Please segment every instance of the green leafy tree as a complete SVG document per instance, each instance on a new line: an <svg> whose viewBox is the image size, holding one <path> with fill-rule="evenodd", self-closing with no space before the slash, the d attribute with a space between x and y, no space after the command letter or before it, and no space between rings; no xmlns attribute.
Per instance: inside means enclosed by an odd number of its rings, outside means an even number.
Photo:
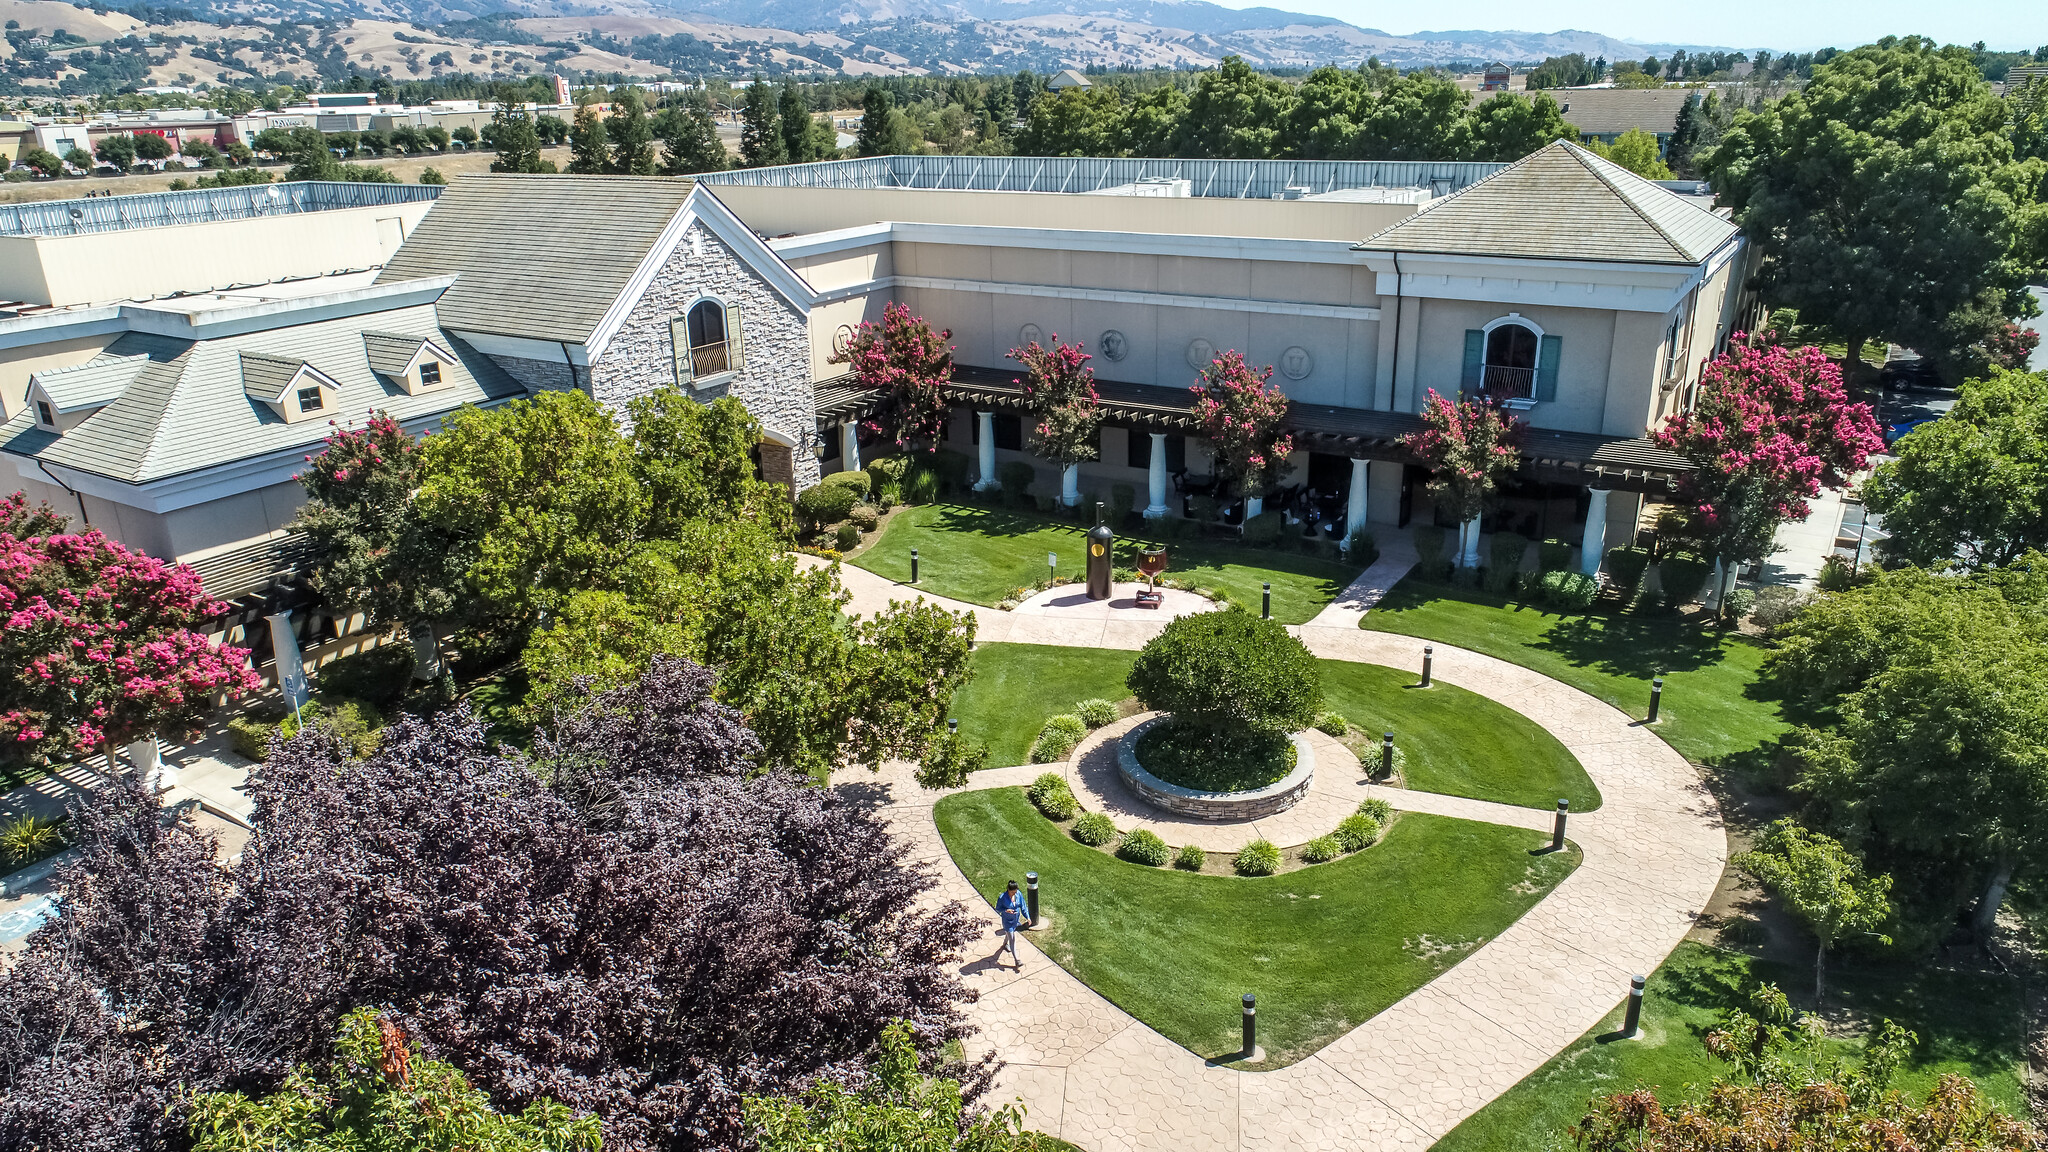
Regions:
<svg viewBox="0 0 2048 1152"><path fill-rule="evenodd" d="M46 177L61 175L63 162L54 152L38 147L25 150L18 159L21 164L34 170L39 174Z"/></svg>
<svg viewBox="0 0 2048 1152"><path fill-rule="evenodd" d="M864 157L889 154L890 147L895 142L891 123L894 104L888 92L880 87L870 87L864 95L862 102L863 113L856 136L855 148L858 155Z"/></svg>
<svg viewBox="0 0 2048 1152"><path fill-rule="evenodd" d="M1502 92L1480 103L1473 113L1474 159L1502 163L1511 163L1556 140L1577 140L1578 133L1563 117L1557 101L1544 91L1529 95Z"/></svg>
<svg viewBox="0 0 2048 1152"><path fill-rule="evenodd" d="M1288 733L1307 728L1321 709L1323 694L1318 664L1306 647L1277 622L1235 609L1177 618L1143 648L1127 677L1127 688L1148 707L1171 712L1177 723L1201 729L1220 740L1243 733Z"/></svg>
<svg viewBox="0 0 2048 1152"><path fill-rule="evenodd" d="M785 488L757 479L748 453L762 440L762 427L739 401L726 396L704 405L670 387L637 399L628 405L634 468L646 500L648 516L643 535L658 539L679 539L689 522L745 520L760 523L768 532L786 540L791 532L791 511Z"/></svg>
<svg viewBox="0 0 2048 1152"><path fill-rule="evenodd" d="M1281 125L1292 96L1287 85L1258 73L1239 57L1231 54L1214 70L1202 74L1190 96L1174 138L1177 155L1198 158L1261 158L1274 155Z"/></svg>
<svg viewBox="0 0 2048 1152"><path fill-rule="evenodd" d="M591 104L583 104L576 110L570 134L571 160L567 171L576 174L595 175L610 172L612 161L605 123Z"/></svg>
<svg viewBox="0 0 2048 1152"><path fill-rule="evenodd" d="M1868 934L1889 945L1891 939L1876 932L1890 918L1890 876L1865 876L1860 860L1837 840L1803 828L1787 818L1772 823L1756 838L1753 849L1736 857L1733 863L1779 898L1787 910L1808 926L1818 940L1814 963L1815 1005L1824 1004L1827 951L1847 935Z"/></svg>
<svg viewBox="0 0 2048 1152"><path fill-rule="evenodd" d="M708 103L696 94L681 103L664 109L657 123L658 134L664 145L661 173L665 175L684 175L725 169L730 158L718 135L715 121Z"/></svg>
<svg viewBox="0 0 2048 1152"><path fill-rule="evenodd" d="M1470 96L1449 77L1414 72L1389 82L1366 109L1350 157L1375 160L1421 160L1464 159L1473 151L1473 125L1469 110Z"/></svg>
<svg viewBox="0 0 2048 1152"><path fill-rule="evenodd" d="M480 136L477 130L467 125L462 125L453 130L450 136L451 140L460 144L465 148L473 147L480 141Z"/></svg>
<svg viewBox="0 0 2048 1152"><path fill-rule="evenodd" d="M1119 94L1115 88L1071 88L1035 101L1024 129L1017 138L1019 154L1038 156L1101 156L1119 150L1119 134L1124 130ZM1168 127L1169 136L1184 120L1180 115Z"/></svg>
<svg viewBox="0 0 2048 1152"><path fill-rule="evenodd" d="M777 120L782 137L785 163L806 163L820 158L818 147L819 139L815 130L816 124L802 93L794 83L786 82L781 88L778 99Z"/></svg>
<svg viewBox="0 0 2048 1152"><path fill-rule="evenodd" d="M1309 73L1302 81L1282 123L1278 147L1282 155L1307 159L1335 159L1348 157L1355 146L1366 107L1376 98L1365 71L1350 71L1326 65Z"/></svg>
<svg viewBox="0 0 2048 1152"><path fill-rule="evenodd" d="M446 178L438 169L431 167L426 167L421 172L418 178L418 183L424 185L440 185L445 186L448 182Z"/></svg>
<svg viewBox="0 0 2048 1152"><path fill-rule="evenodd" d="M104 137L95 145L94 154L97 159L125 171L135 164L136 154L135 136L123 133Z"/></svg>
<svg viewBox="0 0 2048 1152"><path fill-rule="evenodd" d="M1811 84L1756 112L1739 115L1718 146L1699 161L1764 257L1755 287L1764 295L1843 337L1853 367L1870 339L1889 340L1945 358L1981 339L1983 332L1957 331L1950 321L1988 295L1997 320L2029 314L2023 285L2042 260L2038 202L2048 162L2015 159L2005 106L1990 92L1965 48L1939 48L1921 37L1889 38L1835 57L1815 70Z"/></svg>
<svg viewBox="0 0 2048 1152"><path fill-rule="evenodd" d="M783 164L788 160L774 90L757 74L747 90L743 107L739 158L741 167L763 167Z"/></svg>
<svg viewBox="0 0 2048 1152"><path fill-rule="evenodd" d="M1688 94L1675 119L1674 128L1666 145L1666 159L1673 171L1683 177L1697 176L1696 153L1703 140L1710 114L1706 110L1699 92Z"/></svg>
<svg viewBox="0 0 2048 1152"><path fill-rule="evenodd" d="M748 1097L744 1110L758 1152L1003 1152L1050 1152L1055 1145L1038 1134L1022 1130L1023 1114L1014 1104L989 1112L969 1113L960 1083L921 1074L909 1024L898 1021L884 1030L868 1080L857 1090L823 1079L801 1097Z"/></svg>
<svg viewBox="0 0 2048 1152"><path fill-rule="evenodd" d="M612 151L610 171L616 174L631 175L651 175L656 172L657 161L652 124L647 114L642 96L638 88L629 87L614 93L614 111L607 129Z"/></svg>
<svg viewBox="0 0 2048 1152"><path fill-rule="evenodd" d="M497 154L489 166L492 172L521 173L552 172L554 165L541 159L539 138L529 117L508 99L495 112L489 128L489 140Z"/></svg>
<svg viewBox="0 0 2048 1152"><path fill-rule="evenodd" d="M94 160L93 155L82 148L74 146L65 153L64 159L67 164L76 169L83 172L89 172L93 166Z"/></svg>
<svg viewBox="0 0 2048 1152"><path fill-rule="evenodd" d="M1663 161L1657 138L1642 128L1632 128L1618 137L1611 146L1597 140L1586 146L1590 151L1646 179L1665 180L1673 178L1672 170Z"/></svg>
<svg viewBox="0 0 2048 1152"><path fill-rule="evenodd" d="M1882 516L1889 538L1878 544L1880 554L1892 560L1939 569L1956 563L1975 570L2010 564L2026 551L2048 549L2048 375L1994 369L1988 377L1963 383L1953 409L1943 418L1920 426L1893 445L1894 459L1880 464L1862 490L1867 506Z"/></svg>
<svg viewBox="0 0 2048 1152"><path fill-rule="evenodd" d="M570 138L570 124L559 117L549 114L540 114L535 121L536 134L546 144L552 146L562 144ZM413 139L417 142L424 142L423 138L415 131ZM393 136L394 142L400 140L395 130ZM417 151L418 147L409 147L408 151Z"/></svg>
<svg viewBox="0 0 2048 1152"><path fill-rule="evenodd" d="M132 137L135 155L138 160L149 161L160 161L168 159L173 153L172 146L163 135L151 132L137 133Z"/></svg>
<svg viewBox="0 0 2048 1152"><path fill-rule="evenodd" d="M1143 157L1168 157L1173 155L1174 134L1180 121L1186 114L1187 92L1179 87L1163 86L1137 96L1124 107L1114 147L1107 150Z"/></svg>
<svg viewBox="0 0 2048 1152"><path fill-rule="evenodd" d="M225 167L225 163L221 151L212 144L204 141L190 141L183 145L182 154L189 159L196 160L206 167L213 168Z"/></svg>
<svg viewBox="0 0 2048 1152"><path fill-rule="evenodd" d="M453 1065L426 1057L397 1024L370 1009L356 1009L341 1020L333 1058L323 1078L304 1066L289 1075L280 1091L255 1100L238 1092L200 1092L192 1098L190 1130L196 1152L351 1152L460 1149L466 1152L598 1152L602 1145L600 1120L543 1097L518 1114L503 1114Z"/></svg>

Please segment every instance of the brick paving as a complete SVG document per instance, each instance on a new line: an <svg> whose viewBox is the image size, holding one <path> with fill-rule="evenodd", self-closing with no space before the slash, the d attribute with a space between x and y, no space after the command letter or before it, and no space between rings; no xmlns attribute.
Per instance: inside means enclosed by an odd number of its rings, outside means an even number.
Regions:
<svg viewBox="0 0 2048 1152"><path fill-rule="evenodd" d="M1601 809L1571 818L1570 837L1582 850L1584 863L1531 911L1453 968L1307 1059L1275 1072L1241 1072L1206 1062L1133 1019L1029 946L1022 972L971 956L961 971L982 999L968 1010L981 1031L969 1049L995 1052L1008 1062L994 1099L1021 1099L1030 1125L1096 1152L1243 1152L1302 1149L1423 1149L1580 1037L1625 998L1630 974L1649 972L1682 940L1725 869L1728 846L1719 808L1692 766L1642 724L1574 688L1508 662L1437 643L1434 675L1514 708L1552 732L1579 760L1604 797ZM840 779L880 790L884 813L918 858L932 860L942 877L935 899L981 899L942 850L930 812L942 793L924 792L899 764L874 777L860 769ZM1344 608L1294 630L1318 657L1405 667L1419 664L1421 640L1358 629L1359 600L1346 594ZM1010 614L924 596L980 619L980 639L1136 649L1160 624L1039 619L1020 636ZM1551 817L1541 811L1398 789L1372 789L1396 807L1545 829ZM850 611L865 613L916 593L845 565ZM1340 768L1302 803L1355 806ZM978 774L972 788L1026 784L1043 766L1018 766ZM1091 781L1085 745L1069 767L1086 806L1110 801ZM1222 851L1228 825L1202 825L1197 844ZM1276 842L1299 843L1308 821L1273 829ZM1187 837L1155 814L1149 821L1172 844Z"/></svg>

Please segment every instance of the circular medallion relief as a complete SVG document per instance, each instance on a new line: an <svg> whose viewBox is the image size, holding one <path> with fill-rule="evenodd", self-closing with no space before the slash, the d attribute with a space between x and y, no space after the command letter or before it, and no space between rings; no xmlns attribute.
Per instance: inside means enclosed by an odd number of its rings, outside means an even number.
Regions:
<svg viewBox="0 0 2048 1152"><path fill-rule="evenodd" d="M1103 332L1098 341L1098 347L1105 358L1113 362L1120 362L1128 355L1128 341L1126 335L1119 330L1111 329Z"/></svg>
<svg viewBox="0 0 2048 1152"><path fill-rule="evenodd" d="M834 331L831 342L833 354L844 354L852 344L856 332L851 324L841 324Z"/></svg>
<svg viewBox="0 0 2048 1152"><path fill-rule="evenodd" d="M1302 380L1313 372L1313 361L1311 355L1301 346L1291 346L1284 351L1280 359L1280 371L1290 380Z"/></svg>
<svg viewBox="0 0 2048 1152"><path fill-rule="evenodd" d="M1034 343L1043 344L1044 337L1042 329L1034 323L1027 323L1019 329L1019 347L1027 347Z"/></svg>
<svg viewBox="0 0 2048 1152"><path fill-rule="evenodd" d="M1186 350L1186 359L1189 366L1199 371L1208 368L1216 356L1216 350L1211 342L1203 338L1197 338L1189 343Z"/></svg>

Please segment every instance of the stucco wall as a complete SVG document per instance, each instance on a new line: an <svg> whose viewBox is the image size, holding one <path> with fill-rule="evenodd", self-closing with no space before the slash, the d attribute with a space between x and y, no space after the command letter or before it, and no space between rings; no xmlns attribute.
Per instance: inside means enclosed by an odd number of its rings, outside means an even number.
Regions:
<svg viewBox="0 0 2048 1152"><path fill-rule="evenodd" d="M31 375L44 370L77 366L89 362L120 336L119 332L0 349L0 417L10 418L23 410Z"/></svg>
<svg viewBox="0 0 2048 1152"><path fill-rule="evenodd" d="M744 363L738 372L707 387L691 387L690 394L707 403L725 394L735 397L768 429L794 444L793 477L798 488L817 482L820 467L812 449L816 436L811 380L811 336L806 316L753 271L718 237L700 224L692 227L634 304L625 322L590 371L590 394L601 403L621 413L630 401L676 383L669 323L703 295L716 296L740 308Z"/></svg>
<svg viewBox="0 0 2048 1152"><path fill-rule="evenodd" d="M1556 401L1540 403L1523 417L1535 427L1624 436L1641 436L1653 405L1657 354L1665 319L1657 314L1523 305L1515 307L1457 300L1429 299L1409 301L1408 310L1420 316L1412 341L1413 368L1404 368L1399 408L1419 412L1431 388L1449 397L1458 391L1463 373L1464 332L1515 313L1562 341ZM1403 361L1409 360L1410 348L1403 347Z"/></svg>

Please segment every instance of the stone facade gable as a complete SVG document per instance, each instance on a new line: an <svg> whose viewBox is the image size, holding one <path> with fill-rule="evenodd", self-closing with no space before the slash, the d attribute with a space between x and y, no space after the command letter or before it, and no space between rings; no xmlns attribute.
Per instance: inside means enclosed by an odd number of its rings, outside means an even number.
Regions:
<svg viewBox="0 0 2048 1152"><path fill-rule="evenodd" d="M796 489L818 482L820 471L813 447L817 437L810 374L809 320L708 228L697 222L692 227L634 305L625 323L590 370L590 392L595 399L622 416L627 402L675 383L670 324L702 296L712 295L739 307L744 354L742 367L731 379L711 387L688 387L689 394L707 403L725 394L738 399L767 428L795 445L790 463Z"/></svg>

